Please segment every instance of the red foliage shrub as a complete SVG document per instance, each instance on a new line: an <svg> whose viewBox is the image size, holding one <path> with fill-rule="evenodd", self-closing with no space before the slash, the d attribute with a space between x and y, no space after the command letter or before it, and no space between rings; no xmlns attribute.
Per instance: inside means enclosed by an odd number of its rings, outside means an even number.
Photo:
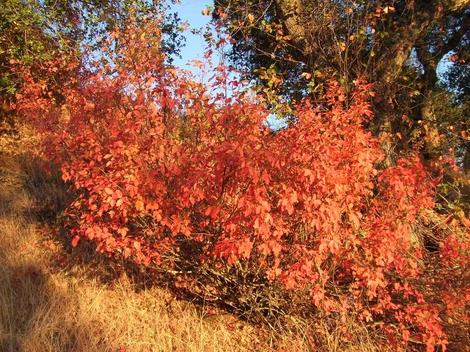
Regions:
<svg viewBox="0 0 470 352"><path fill-rule="evenodd" d="M60 104L47 94L47 87L31 79L18 106L44 136L43 153L61 167L64 180L69 182L79 194L67 211L73 246L83 239L96 242L97 250L145 264L159 264L165 254L174 249L178 237L190 238L202 248L201 262L223 262L228 265L251 258L255 260L270 280L282 282L287 289L309 288L313 303L322 311L340 316L355 311L362 320L375 322L394 339L399 333L404 344L411 338L425 343L431 352L436 344L446 345L441 323L443 291L439 300L427 298L426 286L422 284L427 268L422 246L414 234L413 228L422 212L433 208L433 191L435 183L417 156L402 158L392 167L380 170L378 166L383 156L377 139L362 126L373 115L367 102L370 86L358 82L348 106L339 85L332 81L322 106L313 106L307 101L297 108L295 122L283 130L272 132L263 124L269 113L264 104L229 80L225 67L217 67L211 85L196 83L188 74L164 65L158 50L158 32L148 28L142 32L135 29L117 35L121 43L116 50L103 52L100 58L113 64L83 68L78 80L63 88ZM448 261L461 261L459 265L468 267L468 243L454 236L442 242L442 266ZM465 303L470 289L464 285L458 292L466 292ZM221 92L228 87L233 90L230 95Z"/></svg>

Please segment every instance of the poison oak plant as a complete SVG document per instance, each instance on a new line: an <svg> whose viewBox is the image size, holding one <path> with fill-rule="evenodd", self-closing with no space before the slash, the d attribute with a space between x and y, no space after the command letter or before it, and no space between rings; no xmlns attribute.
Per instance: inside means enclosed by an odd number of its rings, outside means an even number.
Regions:
<svg viewBox="0 0 470 352"><path fill-rule="evenodd" d="M378 139L362 127L372 116L368 100L369 85L358 81L350 103L346 107L344 94L337 83L331 81L322 106L312 106L307 99L295 110L295 123L274 134L263 124L269 113L263 103L229 80L226 67L214 67L214 76L209 84L198 83L187 73L164 65L158 28L149 25L113 34L112 41L117 40L120 45L110 45L96 63L77 70L78 63L69 62L74 78L63 86L59 96L49 93L47 86L25 75L28 83L20 96L17 108L31 121L43 138L42 153L60 166L63 178L79 195L66 211L72 246L86 240L95 243L97 251L124 258L142 265L171 265L171 253L179 253L181 240L190 240L193 249L188 260L215 267L251 262L269 282L280 284L287 290L307 290L316 309L344 320L352 312L361 320L379 326L398 348L405 348L409 341L420 343L432 352L437 344L444 349L447 343L443 323L449 315L464 309L470 297L465 271L469 264L468 229L460 223L449 225L441 234L434 260L426 260L429 253L415 238L413 230L420 216L434 208L433 193L438 179L431 176L416 155L402 158L394 166L384 169L378 167L384 158ZM429 272L437 268L447 275L431 280Z"/></svg>

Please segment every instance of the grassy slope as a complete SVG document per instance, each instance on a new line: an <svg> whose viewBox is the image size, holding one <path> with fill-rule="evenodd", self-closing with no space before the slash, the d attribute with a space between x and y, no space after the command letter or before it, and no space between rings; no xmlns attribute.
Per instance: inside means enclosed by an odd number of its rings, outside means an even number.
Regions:
<svg viewBox="0 0 470 352"><path fill-rule="evenodd" d="M246 351L271 349L266 343L262 344L256 329L226 314L207 315L203 310L187 302L175 300L171 293L159 288L152 288L136 290L126 275L107 283L88 274L96 268L87 268L86 264L69 266L70 259L60 244L50 240L36 217L35 210L38 206L30 191L35 191L44 196L43 202L48 202L47 196L58 193L50 184L30 180L24 173L25 166L10 157L1 156L0 217L0 351L124 351ZM284 343L298 350L305 350L302 340L290 339ZM278 350L282 349L282 340Z"/></svg>
<svg viewBox="0 0 470 352"><path fill-rule="evenodd" d="M15 156L1 151L0 158L0 352L21 351L81 351L86 352L129 351L291 351L376 351L367 333L353 325L347 334L361 333L360 344L355 343L346 345L341 342L342 332L327 333L320 322L316 324L315 331L308 334L312 339L301 333L272 334L263 329L241 321L229 314L206 307L197 306L187 301L177 300L173 294L162 288L137 286L127 274L112 272L113 268L93 256L88 259L65 246L47 225L40 221L43 209L59 209L67 196L57 183L46 177L27 156ZM25 149L13 145L13 150Z"/></svg>

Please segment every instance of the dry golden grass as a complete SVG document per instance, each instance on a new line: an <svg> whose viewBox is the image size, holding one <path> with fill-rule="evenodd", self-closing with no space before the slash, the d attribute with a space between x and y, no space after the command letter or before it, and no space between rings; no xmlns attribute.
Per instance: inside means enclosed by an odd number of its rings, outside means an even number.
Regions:
<svg viewBox="0 0 470 352"><path fill-rule="evenodd" d="M297 333L286 331L279 335L274 334L261 327L250 325L227 313L204 308L183 300L177 300L171 292L159 287L142 287L133 283L131 278L125 274L116 275L113 280L104 280L97 274L101 269L99 259L88 262L83 260L74 262L74 252L67 249L38 218L43 208L59 210L68 197L58 183L43 175L30 158L0 154L0 352L24 351L28 352L57 351L97 352L114 351L182 351L207 352L228 351L378 351L366 330L353 325L348 333L359 334L361 343L345 344L339 331L330 334L320 323L314 330L303 323L297 323Z"/></svg>

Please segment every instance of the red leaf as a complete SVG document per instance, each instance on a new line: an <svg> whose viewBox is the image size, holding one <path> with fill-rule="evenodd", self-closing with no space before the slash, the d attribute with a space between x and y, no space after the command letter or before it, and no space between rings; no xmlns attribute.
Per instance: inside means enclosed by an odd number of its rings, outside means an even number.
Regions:
<svg viewBox="0 0 470 352"><path fill-rule="evenodd" d="M71 242L72 247L76 247L77 246L80 239L81 238L77 235L75 236L74 236Z"/></svg>

